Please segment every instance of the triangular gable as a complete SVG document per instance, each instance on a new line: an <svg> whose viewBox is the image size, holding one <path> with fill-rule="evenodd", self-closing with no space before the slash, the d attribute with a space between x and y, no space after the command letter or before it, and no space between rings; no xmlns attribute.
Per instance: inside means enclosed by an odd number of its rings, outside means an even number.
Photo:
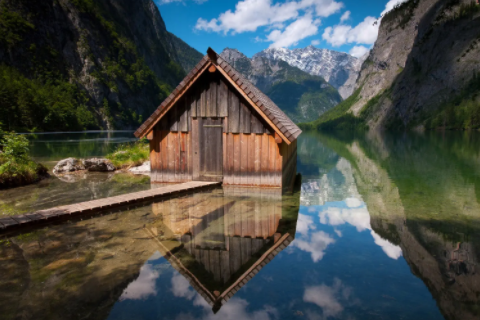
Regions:
<svg viewBox="0 0 480 320"><path fill-rule="evenodd" d="M208 53L190 72L185 78L162 103L157 109L134 134L138 138L145 137L154 127L159 121L175 104L188 90L208 68L214 66L245 99L274 130L282 140L289 144L295 140L300 135L301 131L280 109L276 104L232 67L213 50L209 47Z"/></svg>
<svg viewBox="0 0 480 320"><path fill-rule="evenodd" d="M294 237L288 233L284 234L245 271L227 288L222 292L216 295L211 292L203 285L201 280L196 277L175 255L175 253L171 252L157 237L154 233L147 228L144 229L149 237L155 241L158 245L160 252L178 272L184 276L192 287L206 300L208 304L212 306L214 313L215 313L229 300L268 263L274 259L276 255L285 249L294 239Z"/></svg>

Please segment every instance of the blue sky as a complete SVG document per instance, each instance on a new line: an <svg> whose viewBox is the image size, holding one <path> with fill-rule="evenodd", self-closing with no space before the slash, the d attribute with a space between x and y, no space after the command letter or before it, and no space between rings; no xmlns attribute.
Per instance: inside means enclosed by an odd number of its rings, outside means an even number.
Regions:
<svg viewBox="0 0 480 320"><path fill-rule="evenodd" d="M349 0L164 0L154 0L159 8L168 30L202 53L210 46L219 53L226 47L235 48L249 56L270 47L302 48L312 44L319 48L326 48L349 53L356 56L364 54L373 44L377 37L378 25L373 24L382 14L404 0L371 0L365 1Z"/></svg>

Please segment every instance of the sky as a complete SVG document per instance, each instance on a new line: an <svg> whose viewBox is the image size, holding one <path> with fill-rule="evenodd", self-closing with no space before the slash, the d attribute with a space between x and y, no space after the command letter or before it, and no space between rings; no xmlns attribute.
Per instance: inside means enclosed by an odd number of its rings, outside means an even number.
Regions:
<svg viewBox="0 0 480 320"><path fill-rule="evenodd" d="M225 48L235 48L249 57L267 48L303 48L309 45L348 53L358 57L366 53L373 45L377 37L379 23L382 15L404 0L277 0L154 0L166 24L167 29L203 54L209 46L220 53Z"/></svg>

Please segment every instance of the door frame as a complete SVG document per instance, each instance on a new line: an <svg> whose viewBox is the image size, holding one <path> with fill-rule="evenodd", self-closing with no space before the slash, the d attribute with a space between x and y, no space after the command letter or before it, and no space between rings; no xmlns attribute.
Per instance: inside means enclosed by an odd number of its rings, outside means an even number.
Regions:
<svg viewBox="0 0 480 320"><path fill-rule="evenodd" d="M200 174L200 159L202 150L200 150L200 132L203 128L204 119L210 118L215 119L220 119L222 128L224 124L225 118L221 117L197 117L192 119L192 133L191 137L192 141L192 154L193 152L192 160L192 181L205 181ZM220 140L221 142L220 149L221 159L221 166L222 170L221 179L217 180L220 182L223 182L224 177L223 158L226 156L223 153L223 129L218 129L222 131L221 132L222 136Z"/></svg>

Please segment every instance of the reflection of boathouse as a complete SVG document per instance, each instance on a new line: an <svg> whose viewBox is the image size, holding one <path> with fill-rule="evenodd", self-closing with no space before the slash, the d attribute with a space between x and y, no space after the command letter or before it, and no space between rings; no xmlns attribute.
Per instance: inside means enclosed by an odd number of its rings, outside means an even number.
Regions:
<svg viewBox="0 0 480 320"><path fill-rule="evenodd" d="M174 268L178 270L189 282L192 287L212 306L215 312L282 250L286 248L294 238L298 208L298 203L291 206L283 202L279 194L249 192L247 198L244 189L239 198L235 191L225 193L197 194L152 205L154 214L163 217L163 235L155 225L146 227L147 232L157 241L160 253L166 257Z"/></svg>

